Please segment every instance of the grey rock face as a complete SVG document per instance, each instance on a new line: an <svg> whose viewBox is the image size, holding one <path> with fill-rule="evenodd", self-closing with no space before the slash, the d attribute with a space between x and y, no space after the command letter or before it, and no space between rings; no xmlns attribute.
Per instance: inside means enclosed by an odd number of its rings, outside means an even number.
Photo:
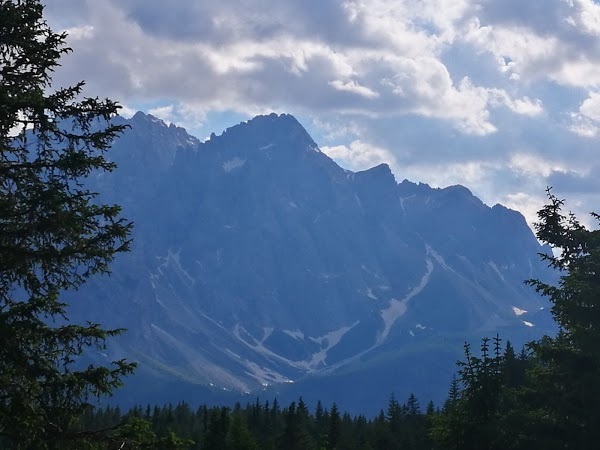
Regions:
<svg viewBox="0 0 600 450"><path fill-rule="evenodd" d="M501 331L522 340L547 330L526 318L546 306L522 280L550 276L536 254L543 251L520 214L498 205L489 208L462 186L437 189L403 180L399 185L386 164L358 173L344 170L323 153L292 115L258 116L202 143L180 129L138 112L129 122L131 127L109 153L120 168L94 180L94 187L102 192L103 198L123 205L124 215L135 222L133 252L116 260L111 278L96 280L78 295L92 299L74 304L76 312L108 325L130 329L111 351L139 360L144 376L183 381L251 393L266 386L376 368L387 370L408 353L414 355L404 370L407 378L415 378L415 371L430 371L440 342L458 349L462 341ZM394 384L378 388L401 392ZM394 383L402 385L402 374Z"/></svg>

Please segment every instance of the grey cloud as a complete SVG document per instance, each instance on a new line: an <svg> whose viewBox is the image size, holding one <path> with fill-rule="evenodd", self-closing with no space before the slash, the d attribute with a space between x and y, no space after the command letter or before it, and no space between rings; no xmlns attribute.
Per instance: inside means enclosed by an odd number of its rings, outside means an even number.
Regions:
<svg viewBox="0 0 600 450"><path fill-rule="evenodd" d="M361 119L368 125L363 139L388 149L401 148L405 155L409 155L409 162L446 163L479 159L496 162L501 165L508 164L511 155L515 153L528 153L540 155L550 161L555 161L582 171L589 161L597 159L598 149L597 140L583 138L573 134L566 125L559 125L551 118L545 116L515 120L513 114L507 111L495 111L490 119L500 128L497 133L485 136L470 136L456 131L446 122L430 120L418 117L382 117L375 120Z"/></svg>
<svg viewBox="0 0 600 450"><path fill-rule="evenodd" d="M49 18L53 26L60 29L67 28L77 25L85 16L88 9L88 0L82 0L78 1L70 0L49 0L44 2L44 15Z"/></svg>
<svg viewBox="0 0 600 450"><path fill-rule="evenodd" d="M502 24L530 28L543 35L555 35L558 29L568 29L567 25L564 19L569 10L566 2L559 0L533 1L511 0L485 0L479 3L482 7L477 14L481 21L482 25L493 24Z"/></svg>
<svg viewBox="0 0 600 450"><path fill-rule="evenodd" d="M292 34L296 36L320 36L330 41L346 42L352 36L348 33L350 26L341 1L307 0L303 1L249 0L214 2L192 2L185 0L177 0L169 2L154 0L125 0L118 3L124 10L130 19L142 27L148 33L177 40L190 40L207 39L214 43L221 44L247 38L259 39L272 38L284 34Z"/></svg>
<svg viewBox="0 0 600 450"><path fill-rule="evenodd" d="M557 45L552 51L544 55L538 55L532 64L523 64L524 74L530 79L540 79L556 77L561 80L561 71L568 69L569 64L578 64L582 62L600 63L600 48L598 44L598 34L588 31L579 23L581 14L585 12L583 2L579 1L570 2L563 0L531 1L511 0L486 0L481 3L482 8L473 14L480 22L482 26L505 27L533 33L543 39L554 39ZM510 57L509 51L505 56Z"/></svg>
<svg viewBox="0 0 600 450"><path fill-rule="evenodd" d="M543 37L558 37L565 46L572 49L576 48L579 53L583 51L593 51L597 46L597 38L568 22L567 18L581 12L581 7L578 3L572 4L564 0L531 1L511 0L486 0L481 4L482 8L476 13L482 26L491 25L501 25L517 27L530 30Z"/></svg>
<svg viewBox="0 0 600 450"><path fill-rule="evenodd" d="M596 166L590 170L588 174L583 174L571 171L567 172L553 171L547 179L548 185L553 187L568 197L575 195L590 193L600 193L600 179L599 175L600 167ZM599 211L600 209L596 207Z"/></svg>
<svg viewBox="0 0 600 450"><path fill-rule="evenodd" d="M61 85L84 79L88 81L89 94L114 97L131 106L137 103L192 104L205 111L267 111L271 109L328 122L329 130L313 130L320 145L337 146L345 139L360 140L365 150L369 144L394 154L399 170L422 178L414 181L446 180L465 183L491 203L515 193L540 194L548 182L564 183L565 189L577 189L582 198L598 203L598 185L574 176L596 157L598 140L578 137L569 130L570 115L588 95L585 90L556 84L549 76L577 57L600 62L600 49L592 47L590 36L563 20L569 5L559 0L544 2L508 0L484 1L482 9L471 9L457 22L456 37L446 42L433 34L437 29L423 17L380 29L367 21L368 5L385 6L387 2L364 2L363 14L351 21L343 4L353 2L310 0L173 1L141 0L101 1L49 0L48 10L52 24L59 27L94 26L94 38L71 41L75 52L66 58L55 80ZM555 36L560 42L557 51L529 65L535 82L512 80L498 70L497 62L484 47L474 50L472 43L462 40L459 30L472 17L479 17L482 25L520 27L543 36ZM571 174L552 173L549 177L519 173L509 167L510 156L518 152L539 155L573 170ZM519 116L502 105L492 105L485 97L488 88L500 89L512 98L542 99L545 112L535 117ZM485 136L469 135L457 130L471 119L479 128L493 124L499 131ZM339 86L362 86L380 95L362 96L359 89L340 90ZM343 130L351 123L360 124L344 137L332 130L332 123ZM466 90L460 91L460 81L465 76L473 80ZM471 168L463 173L447 173L462 166ZM474 173L481 164L482 177Z"/></svg>

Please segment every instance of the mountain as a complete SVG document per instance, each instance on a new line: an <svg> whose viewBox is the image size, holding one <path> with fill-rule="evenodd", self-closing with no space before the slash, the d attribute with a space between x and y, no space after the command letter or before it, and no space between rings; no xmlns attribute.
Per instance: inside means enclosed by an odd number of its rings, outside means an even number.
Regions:
<svg viewBox="0 0 600 450"><path fill-rule="evenodd" d="M530 277L547 279L552 276L536 254L543 251L521 214L499 205L488 207L462 185L438 189L404 180L399 184L386 164L360 172L345 171L326 155L291 114L260 116L201 142L181 129L139 112L130 120L121 119L131 127L115 144L109 155L119 166L115 172L94 177L92 187L102 193L102 199L123 205L124 215L135 222L133 252L117 258L110 278L95 279L77 295L90 300L73 302L74 314L129 331L110 348L111 356L125 356L140 362L138 374L124 391L131 401L148 402L155 396L172 401L199 397L220 391L283 396L301 394L310 399L336 400L351 411L370 411L371 404L380 406L393 390L400 397L412 391L424 400L442 400L464 341L500 333L518 345L549 330L542 300L522 281Z"/></svg>

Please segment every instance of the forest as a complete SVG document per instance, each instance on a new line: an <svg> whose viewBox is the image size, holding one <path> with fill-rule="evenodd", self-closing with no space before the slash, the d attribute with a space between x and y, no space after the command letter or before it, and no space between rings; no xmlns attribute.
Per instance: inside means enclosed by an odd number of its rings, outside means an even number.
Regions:
<svg viewBox="0 0 600 450"><path fill-rule="evenodd" d="M287 405L280 405L276 398L262 402L258 399L243 406L238 402L232 408L201 405L195 409L186 403L162 406L139 406L122 413L118 407L91 409L82 416L76 426L78 430L110 430L116 426L118 431L104 435L105 442L94 444L89 448L108 448L126 440L137 443L130 448L251 449L410 449L475 448L503 448L511 429L500 430L499 415L507 413L499 410L485 422L472 419L476 417L475 405L467 403L467 391L456 377L451 384L447 399L440 409L430 402L422 406L413 393L401 404L392 393L388 402L376 417L354 416L339 410L336 404L325 407L319 401L312 411L301 398ZM470 363L475 371L490 370L504 388L517 385L524 377L530 360L524 350L517 357L509 342L501 355L499 351L500 340L496 338L493 358L486 354L487 340L483 342L482 359L472 357Z"/></svg>
<svg viewBox="0 0 600 450"><path fill-rule="evenodd" d="M335 403L324 407L319 401L312 411L301 398L287 405L280 405L276 399L262 401L258 399L243 406L237 403L232 407L200 405L196 409L185 403L162 406L139 406L122 413L118 407L90 409L77 421L76 430L102 430L102 441L89 444L89 448L114 448L118 444L129 443L122 448L223 449L373 449L407 449L411 450L440 449L594 449L598 431L592 426L597 418L597 393L584 384L584 379L593 384L591 373L581 373L579 380L572 371L570 381L562 376L573 366L565 366L566 360L556 365L524 348L517 355L509 341L502 349L500 338L483 339L478 356L472 355L469 345L465 345L465 360L459 362L460 369L450 384L447 398L441 407L429 402L423 406L413 393L402 403L392 394L376 417L354 416L339 410ZM576 353L546 338L535 346L552 346L565 355ZM558 369L565 384L561 386L556 376ZM567 339L565 334L556 339Z"/></svg>

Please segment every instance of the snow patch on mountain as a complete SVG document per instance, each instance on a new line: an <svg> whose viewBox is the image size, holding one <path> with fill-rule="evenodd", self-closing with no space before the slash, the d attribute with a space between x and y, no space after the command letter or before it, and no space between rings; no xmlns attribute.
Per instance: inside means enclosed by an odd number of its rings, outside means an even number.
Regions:
<svg viewBox="0 0 600 450"><path fill-rule="evenodd" d="M237 359L241 359L241 356L227 348L224 348L225 352L231 356Z"/></svg>
<svg viewBox="0 0 600 450"><path fill-rule="evenodd" d="M524 310L514 306L512 306L512 309L514 313L516 316L520 316L527 313L529 311Z"/></svg>
<svg viewBox="0 0 600 450"><path fill-rule="evenodd" d="M289 383L294 381L271 369L260 366L256 363L248 360L244 361L244 366L248 369L246 372L247 374L258 381L261 385L266 387L271 384L278 383Z"/></svg>
<svg viewBox="0 0 600 450"><path fill-rule="evenodd" d="M406 197L399 197L400 205L401 208L404 214L405 216L406 214L406 210L404 204L405 200L408 200L417 196L414 194Z"/></svg>
<svg viewBox="0 0 600 450"><path fill-rule="evenodd" d="M235 169L240 168L244 166L246 162L246 159L238 158L240 157L236 157L232 159L225 162L224 162L222 166L224 171L228 173L234 170Z"/></svg>
<svg viewBox="0 0 600 450"><path fill-rule="evenodd" d="M429 245L427 243L426 248L427 254L432 256L439 265L441 266L446 270L448 270L452 272L456 272L452 268L447 265L443 257L438 253Z"/></svg>
<svg viewBox="0 0 600 450"><path fill-rule="evenodd" d="M362 203L358 195L356 193L354 196L357 205L362 211L363 209Z"/></svg>
<svg viewBox="0 0 600 450"><path fill-rule="evenodd" d="M274 330L274 328L272 327L264 327L263 330L263 334L264 332L262 339L260 340L260 344L263 344L272 334Z"/></svg>
<svg viewBox="0 0 600 450"><path fill-rule="evenodd" d="M377 279L381 279L382 277L378 273L374 272L368 268L365 264L361 264L361 269L371 276Z"/></svg>
<svg viewBox="0 0 600 450"><path fill-rule="evenodd" d="M494 271L503 282L507 282L506 281L503 275L500 271L495 263L491 261L489 261L488 264Z"/></svg>
<svg viewBox="0 0 600 450"><path fill-rule="evenodd" d="M345 334L360 323L357 321L350 326L342 327L336 330L331 331L320 337L315 338L311 336L309 339L318 344L323 346L320 351L313 354L310 360L305 362L305 367L309 369L316 369L319 365L324 365L328 352L340 342Z"/></svg>
<svg viewBox="0 0 600 450"><path fill-rule="evenodd" d="M263 337L259 340L253 337L252 338L253 342L249 342L241 336L242 332L248 335L247 330L239 324L236 324L233 329L233 335L242 343L253 350L269 359L274 359L284 363L293 368L304 368L303 365L282 356L272 351L264 346L264 342L268 339L273 332L275 328L269 327L263 329Z"/></svg>
<svg viewBox="0 0 600 450"><path fill-rule="evenodd" d="M381 311L381 316L384 322L384 329L378 337L377 340L377 344L381 344L387 337L392 327L397 320L404 315L407 310L409 301L422 292L427 285L434 268L434 264L428 257L426 260L426 272L421 279L418 285L409 292L401 301L394 298L391 299L389 307Z"/></svg>
<svg viewBox="0 0 600 450"><path fill-rule="evenodd" d="M165 275L168 270L174 271L187 286L195 286L195 280L183 267L180 260L181 252L181 247L177 252L173 252L170 248L167 252L167 255L163 257L157 255L156 258L160 263L157 268L157 274L151 274L150 277L152 281L153 287L155 286L154 282L161 276Z"/></svg>
<svg viewBox="0 0 600 450"><path fill-rule="evenodd" d="M295 331L289 330L282 330L283 332L284 333L294 339L299 340L304 340L304 334L302 331L298 330L293 330Z"/></svg>
<svg viewBox="0 0 600 450"><path fill-rule="evenodd" d="M374 300L378 300L378 297L373 294L372 288L368 287L366 291L366 296L369 298Z"/></svg>

